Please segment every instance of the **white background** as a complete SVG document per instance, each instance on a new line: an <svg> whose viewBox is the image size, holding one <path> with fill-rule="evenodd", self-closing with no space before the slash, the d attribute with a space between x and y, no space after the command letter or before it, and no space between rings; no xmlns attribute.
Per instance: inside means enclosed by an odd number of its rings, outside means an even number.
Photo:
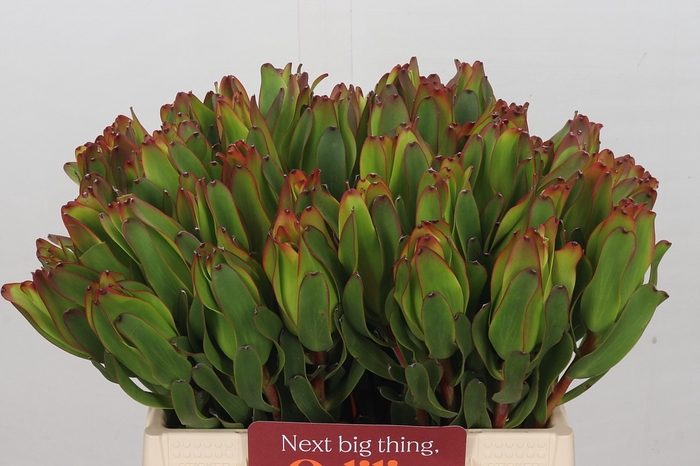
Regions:
<svg viewBox="0 0 700 466"><path fill-rule="evenodd" d="M63 231L59 207L76 196L76 188L62 172L63 163L72 159L75 147L92 139L119 114L127 114L131 105L147 129L157 129L159 107L184 90L202 96L225 74L236 74L251 92L257 92L260 64L302 63L312 76L330 72L322 92L338 81L352 82L367 90L394 65L417 55L423 74L438 73L446 79L453 75L453 59L483 61L496 95L508 101L529 102L530 132L547 139L578 111L603 124L602 143L619 155L630 153L661 182L657 206L657 235L675 243L662 264L660 286L672 296L662 305L638 345L627 358L587 394L568 405L569 419L575 430L578 466L700 464L700 387L699 230L698 187L700 167L700 3L691 0L566 2L557 0L443 1L226 1L0 1L0 284L25 280L37 266L34 239ZM89 363L63 353L42 339L9 303L0 301L0 465L139 466L145 410L108 382Z"/></svg>

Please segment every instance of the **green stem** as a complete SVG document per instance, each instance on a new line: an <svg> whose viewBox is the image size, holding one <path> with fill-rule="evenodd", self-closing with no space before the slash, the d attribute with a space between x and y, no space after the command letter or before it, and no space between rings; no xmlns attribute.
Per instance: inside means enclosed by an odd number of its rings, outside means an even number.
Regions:
<svg viewBox="0 0 700 466"><path fill-rule="evenodd" d="M560 403L574 379L567 376L568 370L567 370L555 386L547 401L547 414L545 422L546 423L552 415L553 411ZM594 351L598 345L598 336L593 333L588 333L584 340L579 353L569 367L578 360Z"/></svg>

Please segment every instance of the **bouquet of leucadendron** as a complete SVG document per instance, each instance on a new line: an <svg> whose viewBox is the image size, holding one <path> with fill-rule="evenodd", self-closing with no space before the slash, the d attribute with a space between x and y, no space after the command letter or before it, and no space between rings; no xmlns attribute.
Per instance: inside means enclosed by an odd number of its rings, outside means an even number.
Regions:
<svg viewBox="0 0 700 466"><path fill-rule="evenodd" d="M78 197L61 208L67 233L36 241L41 266L30 281L5 285L1 291L45 338L67 352L87 359L136 401L170 412L171 424L197 428L242 427L255 420L416 424L503 427L545 425L554 407L584 392L631 350L666 294L656 289L658 264L671 243L656 240L654 230L657 181L629 156L617 157L599 145L599 125L578 114L548 141L529 134L525 106L496 100L481 65L456 62L457 74L445 84L437 75L420 76L416 60L390 70L366 96L359 88L338 84L328 96L315 95L307 73L263 64L259 96L250 96L236 77L228 76L202 98L183 92L161 109L162 127L150 134L135 117L120 116L93 142L80 146L66 171L79 187Z"/></svg>

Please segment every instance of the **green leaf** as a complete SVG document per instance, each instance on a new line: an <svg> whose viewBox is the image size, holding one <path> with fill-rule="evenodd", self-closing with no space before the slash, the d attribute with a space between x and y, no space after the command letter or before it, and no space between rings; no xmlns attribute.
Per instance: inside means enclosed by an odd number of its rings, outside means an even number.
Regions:
<svg viewBox="0 0 700 466"><path fill-rule="evenodd" d="M309 138L305 147L301 167L304 172L309 173L316 167L317 161L317 151L321 137L330 126L338 127L338 122L336 112L336 104L334 100L326 96L319 96L314 98L310 107L313 113L313 124Z"/></svg>
<svg viewBox="0 0 700 466"><path fill-rule="evenodd" d="M65 267L51 269L51 274L48 274L47 278L53 288L60 291L63 296L77 305L84 306L84 298L87 288L96 281L97 277L92 275L94 272L85 269L85 273L81 274L66 270Z"/></svg>
<svg viewBox="0 0 700 466"><path fill-rule="evenodd" d="M408 366L405 371L407 386L410 395L412 399L406 401L417 408L422 409L436 416L444 418L450 418L454 417L458 414L442 407L435 394L431 386L430 379L427 369L421 364L415 363Z"/></svg>
<svg viewBox="0 0 700 466"><path fill-rule="evenodd" d="M414 142L406 145L401 162L400 171L392 175L390 186L392 192L404 197L410 210L414 212L418 195L417 188L425 171L429 169L429 157L418 142ZM394 176L399 176L406 185L402 189L394 190ZM399 183L398 187L402 188L402 183Z"/></svg>
<svg viewBox="0 0 700 466"><path fill-rule="evenodd" d="M303 376L299 375L294 377L288 382L293 399L298 408L306 417L310 422L325 423L332 423L337 422L332 416L321 404L309 380Z"/></svg>
<svg viewBox="0 0 700 466"><path fill-rule="evenodd" d="M342 264L348 274L356 273L358 269L359 254L358 249L359 249L356 223L354 218L356 213L352 212L348 218L343 224L339 239L338 250L338 257Z"/></svg>
<svg viewBox="0 0 700 466"><path fill-rule="evenodd" d="M522 129L516 128L510 128L502 132L496 141L491 158L490 173L490 179L494 192L502 194L506 205L510 205L509 204L514 182L514 174L519 161L518 144L520 137L524 134Z"/></svg>
<svg viewBox="0 0 700 466"><path fill-rule="evenodd" d="M410 329L405 316L394 297L390 295L387 299L386 312L390 327L399 349L407 361L425 361L428 357L428 351L423 341L416 337Z"/></svg>
<svg viewBox="0 0 700 466"><path fill-rule="evenodd" d="M299 245L300 265L299 273L318 271L322 273L328 280L329 289L336 295L347 280L347 275L341 262L332 240L325 231L321 231L315 226L308 224L301 233L301 241ZM325 230L325 226L319 224L319 226Z"/></svg>
<svg viewBox="0 0 700 466"><path fill-rule="evenodd" d="M530 352L535 342L533 338L537 337L539 325L538 309L533 309L531 304L536 296L540 291L540 276L534 269L525 269L518 273L508 285L494 312L488 332L489 339L501 358L505 360L515 351Z"/></svg>
<svg viewBox="0 0 700 466"><path fill-rule="evenodd" d="M485 384L474 377L466 386L463 396L463 409L467 427L475 429L480 428L491 428L492 426L488 411L487 390Z"/></svg>
<svg viewBox="0 0 700 466"><path fill-rule="evenodd" d="M618 317L619 312L624 303L621 302L621 284L624 273L634 252L635 244L635 233L620 227L613 230L605 240L593 277L581 297L581 314L588 329L594 333L604 333L612 326Z"/></svg>
<svg viewBox="0 0 700 466"><path fill-rule="evenodd" d="M462 254L466 256L468 241L474 238L480 241L482 237L481 231L480 220L478 208L472 192L470 190L464 189L458 193L455 205L454 222L454 233L458 239Z"/></svg>
<svg viewBox="0 0 700 466"><path fill-rule="evenodd" d="M299 289L299 312L298 329L299 339L303 345L313 351L326 351L333 347L332 326L331 292L325 277L319 272L312 272L305 275Z"/></svg>
<svg viewBox="0 0 700 466"><path fill-rule="evenodd" d="M477 95L472 91L467 88L455 97L454 108L455 120L458 124L463 125L468 122L476 122L480 115L479 110L479 103Z"/></svg>
<svg viewBox="0 0 700 466"><path fill-rule="evenodd" d="M498 228L498 224L504 205L504 201L503 197L500 193L496 193L487 203L480 216L481 226L481 242L484 246L484 250L486 251L490 250L492 243L492 238Z"/></svg>
<svg viewBox="0 0 700 466"><path fill-rule="evenodd" d="M245 229L248 233L251 245L250 246L253 251L262 252L268 232L271 227L271 223L266 214L260 196L257 184L253 175L246 167L234 167L230 185L231 193L245 225Z"/></svg>
<svg viewBox="0 0 700 466"><path fill-rule="evenodd" d="M430 95L417 101L415 105L415 117L417 120L417 128L422 137L434 152L437 151L438 141L438 135L442 133L442 127L446 126L447 122L441 120L437 102L433 95Z"/></svg>
<svg viewBox="0 0 700 466"><path fill-rule="evenodd" d="M272 343L259 333L255 327L253 319L258 304L249 291L239 273L227 264L218 264L211 273L212 288L218 307L231 323L235 333L237 346L253 345L261 358L266 361L272 348Z"/></svg>
<svg viewBox="0 0 700 466"><path fill-rule="evenodd" d="M136 197L130 197L128 202L127 207L134 215L146 225L154 229L171 240L175 240L176 236L184 229L183 226L173 219L172 216L166 214L152 205Z"/></svg>
<svg viewBox="0 0 700 466"><path fill-rule="evenodd" d="M423 299L421 318L426 345L430 351L429 357L439 359L446 359L452 356L457 349L455 321L455 313L451 310L449 305L442 295L437 292L432 292Z"/></svg>
<svg viewBox="0 0 700 466"><path fill-rule="evenodd" d="M327 394L325 406L326 410L330 411L337 407L347 399L351 394L364 374L365 370L364 366L354 359L351 363L349 371L345 375L340 383L333 386L332 392Z"/></svg>
<svg viewBox="0 0 700 466"><path fill-rule="evenodd" d="M199 178L209 179L208 173L201 161L194 152L193 152L182 142L175 140L169 143L169 154L174 165L180 173L189 173Z"/></svg>
<svg viewBox="0 0 700 466"><path fill-rule="evenodd" d="M81 264L91 269L100 271L107 270L116 272L127 277L131 277L131 272L128 267L120 262L111 251L108 244L105 241L92 246L83 253L80 256L79 260Z"/></svg>
<svg viewBox="0 0 700 466"><path fill-rule="evenodd" d="M467 261L465 264L466 272L469 282L469 297L467 307L467 313L470 317L476 314L481 304L481 296L484 288L487 284L489 279L487 270L483 265L476 261Z"/></svg>
<svg viewBox="0 0 700 466"><path fill-rule="evenodd" d="M235 201L231 191L222 183L217 180L207 184L205 190L206 200L212 215L216 228L225 228L227 233L233 236L245 250L249 250L250 242Z"/></svg>
<svg viewBox="0 0 700 466"><path fill-rule="evenodd" d="M340 231L338 223L339 213L339 201L320 186L315 186L312 190L312 205L319 211L330 228L331 228L334 235L338 236ZM298 200L302 200L302 196L300 195Z"/></svg>
<svg viewBox="0 0 700 466"><path fill-rule="evenodd" d="M80 346L85 349L92 359L101 359L104 352L104 347L88 323L86 314L83 310L77 309L69 309L63 313L63 321L70 333Z"/></svg>
<svg viewBox="0 0 700 466"><path fill-rule="evenodd" d="M447 262L433 250L426 247L416 251L411 264L414 268L411 273L416 274L420 289L421 296L425 297L434 292L439 293L446 301L453 315L462 312L466 309L466 304L462 287L454 273Z"/></svg>
<svg viewBox="0 0 700 466"><path fill-rule="evenodd" d="M370 135L364 141L360 152L359 169L359 174L361 178L366 178L371 174L377 174L383 180L389 180L393 160L387 160L392 154L387 154L387 150L392 147L387 148L386 142L391 140Z"/></svg>
<svg viewBox="0 0 700 466"><path fill-rule="evenodd" d="M159 209L166 210L167 206L166 203L170 203L176 198L178 191L176 191L173 195L158 186L152 181L143 176L133 181L133 194L138 198Z"/></svg>
<svg viewBox="0 0 700 466"><path fill-rule="evenodd" d="M261 116L256 108L251 107L251 115L254 119L253 124L250 129L246 143L249 146L256 149L263 158L269 156L276 163L281 166L281 162L279 159L275 145L269 130L265 121Z"/></svg>
<svg viewBox="0 0 700 466"><path fill-rule="evenodd" d="M175 196L179 187L179 174L169 160L167 147L164 142L153 139L149 139L141 145L141 157L144 171L146 178L152 182L159 190L168 192L171 196Z"/></svg>
<svg viewBox="0 0 700 466"><path fill-rule="evenodd" d="M491 303L484 306L475 316L472 325L472 337L474 345L489 373L495 380L503 380L503 375L499 364L497 360L497 356L494 352L488 337L488 333L490 316L490 309Z"/></svg>
<svg viewBox="0 0 700 466"><path fill-rule="evenodd" d="M362 277L357 273L353 273L346 283L342 296L342 305L344 318L353 328L356 332L365 337L373 338L367 326L364 303L364 297Z"/></svg>
<svg viewBox="0 0 700 466"><path fill-rule="evenodd" d="M246 345L238 348L234 358L234 383L239 396L244 400L246 404L252 408L267 412L275 412L279 410L266 402L263 398L263 364L259 355L254 347Z"/></svg>
<svg viewBox="0 0 700 466"><path fill-rule="evenodd" d="M188 94L189 100L189 104L192 115L193 114L202 134L213 143L218 142L218 136L216 141L212 141L212 137L216 132L216 115L210 108L204 105L194 94L190 93Z"/></svg>
<svg viewBox="0 0 700 466"><path fill-rule="evenodd" d="M651 283L640 287L632 295L623 310L618 320L613 326L603 342L593 351L573 363L567 372L568 376L574 378L588 378L595 377L606 372L620 361L634 346L641 336L652 317L657 306L668 298L667 293L657 290Z"/></svg>
<svg viewBox="0 0 700 466"><path fill-rule="evenodd" d="M344 142L341 133L336 126L330 126L325 129L320 138L316 154L316 165L321 171L321 181L328 186L329 191L336 199L340 199L345 191L349 175L347 172L346 161L346 154Z"/></svg>
<svg viewBox="0 0 700 466"><path fill-rule="evenodd" d="M235 422L246 424L250 423L251 415L251 409L248 407L243 399L230 392L224 385L212 368L204 364L200 363L193 367L192 372L192 377L196 384L204 390L213 396Z"/></svg>
<svg viewBox="0 0 700 466"><path fill-rule="evenodd" d="M670 242L663 240L657 243L654 250L654 253L649 281L652 285L657 285L658 279L658 269L660 262L665 254L671 246Z"/></svg>
<svg viewBox="0 0 700 466"><path fill-rule="evenodd" d="M370 118L371 134L377 136L381 136L394 133L399 125L403 123L408 123L410 119L408 111L404 102L398 94L391 94L384 99L384 101L372 107L372 112Z"/></svg>
<svg viewBox="0 0 700 466"><path fill-rule="evenodd" d="M555 383L570 363L574 349L574 343L569 333L565 333L562 339L543 356L542 360L537 369L539 373L539 392L537 401L533 411L536 422L544 425L547 420L547 400Z"/></svg>
<svg viewBox="0 0 700 466"><path fill-rule="evenodd" d="M284 368L286 356L279 342L281 334L285 327L279 316L264 306L259 306L256 310L254 317L254 323L259 332L266 338L273 343L277 351L277 366L276 370L272 370L272 364L268 363L268 367L271 371L269 375L269 385L274 384Z"/></svg>
<svg viewBox="0 0 700 466"><path fill-rule="evenodd" d="M395 379L389 371L390 367L399 365L395 361L384 352L380 347L371 340L360 335L355 330L347 318L341 318L341 335L350 354L365 368L369 371L385 379L391 380Z"/></svg>
<svg viewBox="0 0 700 466"><path fill-rule="evenodd" d="M125 369L109 352L105 360L105 366L111 366L109 370L113 370L116 376L116 381L124 391L128 395L133 399L143 405L159 409L173 409L172 399L169 395L159 394L147 391L141 388L130 378Z"/></svg>
<svg viewBox="0 0 700 466"><path fill-rule="evenodd" d="M186 427L199 429L216 428L220 426L220 422L214 417L207 417L202 414L197 406L195 398L195 394L193 389L187 381L177 381L172 384L171 394L174 408L178 418Z"/></svg>
<svg viewBox="0 0 700 466"><path fill-rule="evenodd" d="M233 107L222 98L221 96L217 101L216 110L216 114L218 122L217 126L220 127L219 132L222 137L222 142L227 146L241 140L245 140L248 135L249 129L239 115L235 113Z"/></svg>
<svg viewBox="0 0 700 466"><path fill-rule="evenodd" d="M285 384L288 384L293 377L306 375L305 360L305 356L304 349L297 337L287 330L283 330L280 336L280 344L285 354L285 364L284 368Z"/></svg>
<svg viewBox="0 0 700 466"><path fill-rule="evenodd" d="M62 216L64 224L72 240L76 254L79 254L89 250L93 246L100 244L103 240L96 234L90 228L80 221L67 213L64 211Z"/></svg>
<svg viewBox="0 0 700 466"><path fill-rule="evenodd" d="M277 163L274 162L271 157L267 156L262 158L262 172L265 179L275 193L279 193L282 191L284 184L286 175Z"/></svg>
<svg viewBox="0 0 700 466"><path fill-rule="evenodd" d="M368 208L359 192L353 189L345 192L341 200L338 219L338 224L342 230L338 253L339 258L348 273L359 272L365 284L376 284L381 283L383 273L381 261L377 263L376 259L382 257L381 245ZM376 286L366 286L365 291L365 297L375 310L381 305ZM355 235L355 242L350 244L342 239L348 232ZM356 243L356 249L351 249Z"/></svg>
<svg viewBox="0 0 700 466"><path fill-rule="evenodd" d="M301 114L293 133L290 144L288 159L288 167L290 170L295 168L298 169L302 168L302 158L309 140L314 122L314 114L310 107L306 107Z"/></svg>
<svg viewBox="0 0 700 466"><path fill-rule="evenodd" d="M538 189L541 190L552 184L556 184L558 179L568 180L579 171L583 172L591 157L588 151L580 150L574 152L564 160L564 159L560 157L556 166L551 167L550 171L542 179L538 184Z"/></svg>
<svg viewBox="0 0 700 466"><path fill-rule="evenodd" d="M454 324L456 333L456 342L459 349L462 354L462 358L466 358L474 350L474 346L472 337L471 324L469 319L464 313L460 313L455 316Z"/></svg>
<svg viewBox="0 0 700 466"><path fill-rule="evenodd" d="M189 265L193 264L195 254L201 243L201 241L192 234L187 231L182 231L175 236L175 243L182 257L186 260Z"/></svg>
<svg viewBox="0 0 700 466"><path fill-rule="evenodd" d="M76 304L61 295L58 289L55 288L50 281L51 272L41 270L34 273L34 279L33 284L37 293L51 317L51 324L58 332L63 340L69 345L78 350L83 349L73 336L66 326L63 317L65 312L75 307L83 307L80 305L76 306Z"/></svg>
<svg viewBox="0 0 700 466"><path fill-rule="evenodd" d="M533 367L537 365L545 354L560 341L569 325L570 314L569 313L569 299L567 289L561 286L556 286L552 290L548 299L545 305L544 314L545 327L543 340L535 358L531 361Z"/></svg>
<svg viewBox="0 0 700 466"><path fill-rule="evenodd" d="M149 363L141 352L126 343L114 327L103 310L97 306L93 306L87 312L88 318L96 333L107 351L112 354L130 371L142 379L150 383L159 384L159 381L155 378Z"/></svg>
<svg viewBox="0 0 700 466"><path fill-rule="evenodd" d="M520 402L509 414L509 418L504 427L507 428L514 428L519 426L532 412L538 400L539 392L539 371L535 370L531 378L532 385L530 387L525 399Z"/></svg>
<svg viewBox="0 0 700 466"><path fill-rule="evenodd" d="M159 301L150 299L147 302L145 299L150 292L146 291L129 291L125 289L116 289L112 287L106 287L101 289L97 298L99 305L109 317L111 321L116 321L122 313L127 312L139 318L153 326L155 330L165 338L169 340L177 337L177 332L174 320L168 309Z"/></svg>
<svg viewBox="0 0 700 466"><path fill-rule="evenodd" d="M151 230L138 220L130 218L124 221L122 228L125 237L138 257L144 274L150 285L162 301L171 309L175 309L179 298L180 291L185 290L191 294L191 281L189 269L174 243L156 232Z"/></svg>
<svg viewBox="0 0 700 466"><path fill-rule="evenodd" d="M273 65L267 63L261 66L260 110L263 115L267 115L272 105L279 93L287 88L287 84L278 71Z"/></svg>
<svg viewBox="0 0 700 466"><path fill-rule="evenodd" d="M560 404L564 404L574 399L585 392L589 389L603 377L608 372L604 372L581 383L574 388L568 391L561 400Z"/></svg>
<svg viewBox="0 0 700 466"><path fill-rule="evenodd" d="M213 321L217 323L212 325L214 332L206 331L203 338L202 347L207 358L217 370L229 376L233 376L233 359L235 356L235 349L230 348L235 345L235 335L233 330L225 319L218 312L208 311L209 316L208 321ZM218 321L211 318L214 316L219 317Z"/></svg>
<svg viewBox="0 0 700 466"><path fill-rule="evenodd" d="M515 351L508 356L503 365L503 371L504 377L501 390L492 396L494 401L501 404L511 404L521 401L524 383L526 378L530 362L530 354L522 352Z"/></svg>
<svg viewBox="0 0 700 466"><path fill-rule="evenodd" d="M176 380L189 380L192 367L187 358L178 353L170 343L148 323L132 314L122 313L114 324L123 336L135 345L142 354L150 366L154 377L160 384L166 387L170 387L171 383Z"/></svg>
<svg viewBox="0 0 700 466"><path fill-rule="evenodd" d="M622 282L621 291L621 302L626 302L633 292L644 283L644 277L653 261L655 245L655 238L654 225L656 214L649 210L643 210L636 215L635 230L635 246L634 253L625 272Z"/></svg>
<svg viewBox="0 0 700 466"><path fill-rule="evenodd" d="M432 186L427 186L419 195L416 204L416 216L415 221L417 225L424 221L442 220L444 214L443 210L442 201L439 193L436 187Z"/></svg>
<svg viewBox="0 0 700 466"><path fill-rule="evenodd" d="M393 285L392 269L393 265L396 260L396 252L398 243L401 236L401 226L396 209L391 199L385 196L379 196L372 201L371 210L371 217L374 224L379 242L383 260L383 278L381 283L377 283L377 287L381 285L378 298L383 302Z"/></svg>

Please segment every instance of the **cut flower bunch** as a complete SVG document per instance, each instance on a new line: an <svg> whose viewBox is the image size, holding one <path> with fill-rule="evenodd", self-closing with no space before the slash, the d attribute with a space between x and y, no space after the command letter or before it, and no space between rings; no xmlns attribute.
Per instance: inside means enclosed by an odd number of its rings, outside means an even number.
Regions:
<svg viewBox="0 0 700 466"><path fill-rule="evenodd" d="M671 243L655 240L656 180L629 156L617 157L598 143L601 126L578 114L548 141L529 134L525 106L496 100L481 63L456 63L457 74L445 84L437 75L421 76L415 59L388 72L366 96L357 86L336 85L329 96L316 95L307 73L263 64L259 96L250 96L236 77L227 76L202 99L184 91L161 109L162 127L150 134L135 117L120 116L93 142L81 146L64 170L79 185L79 196L61 209L67 233L36 241L41 266L30 281L5 285L1 292L47 340L69 353L85 358L139 403L167 410L171 424L195 428L244 427L257 420L438 425L461 425L469 428L544 426L554 408L587 390L632 349L666 293L656 289L658 264Z"/></svg>

